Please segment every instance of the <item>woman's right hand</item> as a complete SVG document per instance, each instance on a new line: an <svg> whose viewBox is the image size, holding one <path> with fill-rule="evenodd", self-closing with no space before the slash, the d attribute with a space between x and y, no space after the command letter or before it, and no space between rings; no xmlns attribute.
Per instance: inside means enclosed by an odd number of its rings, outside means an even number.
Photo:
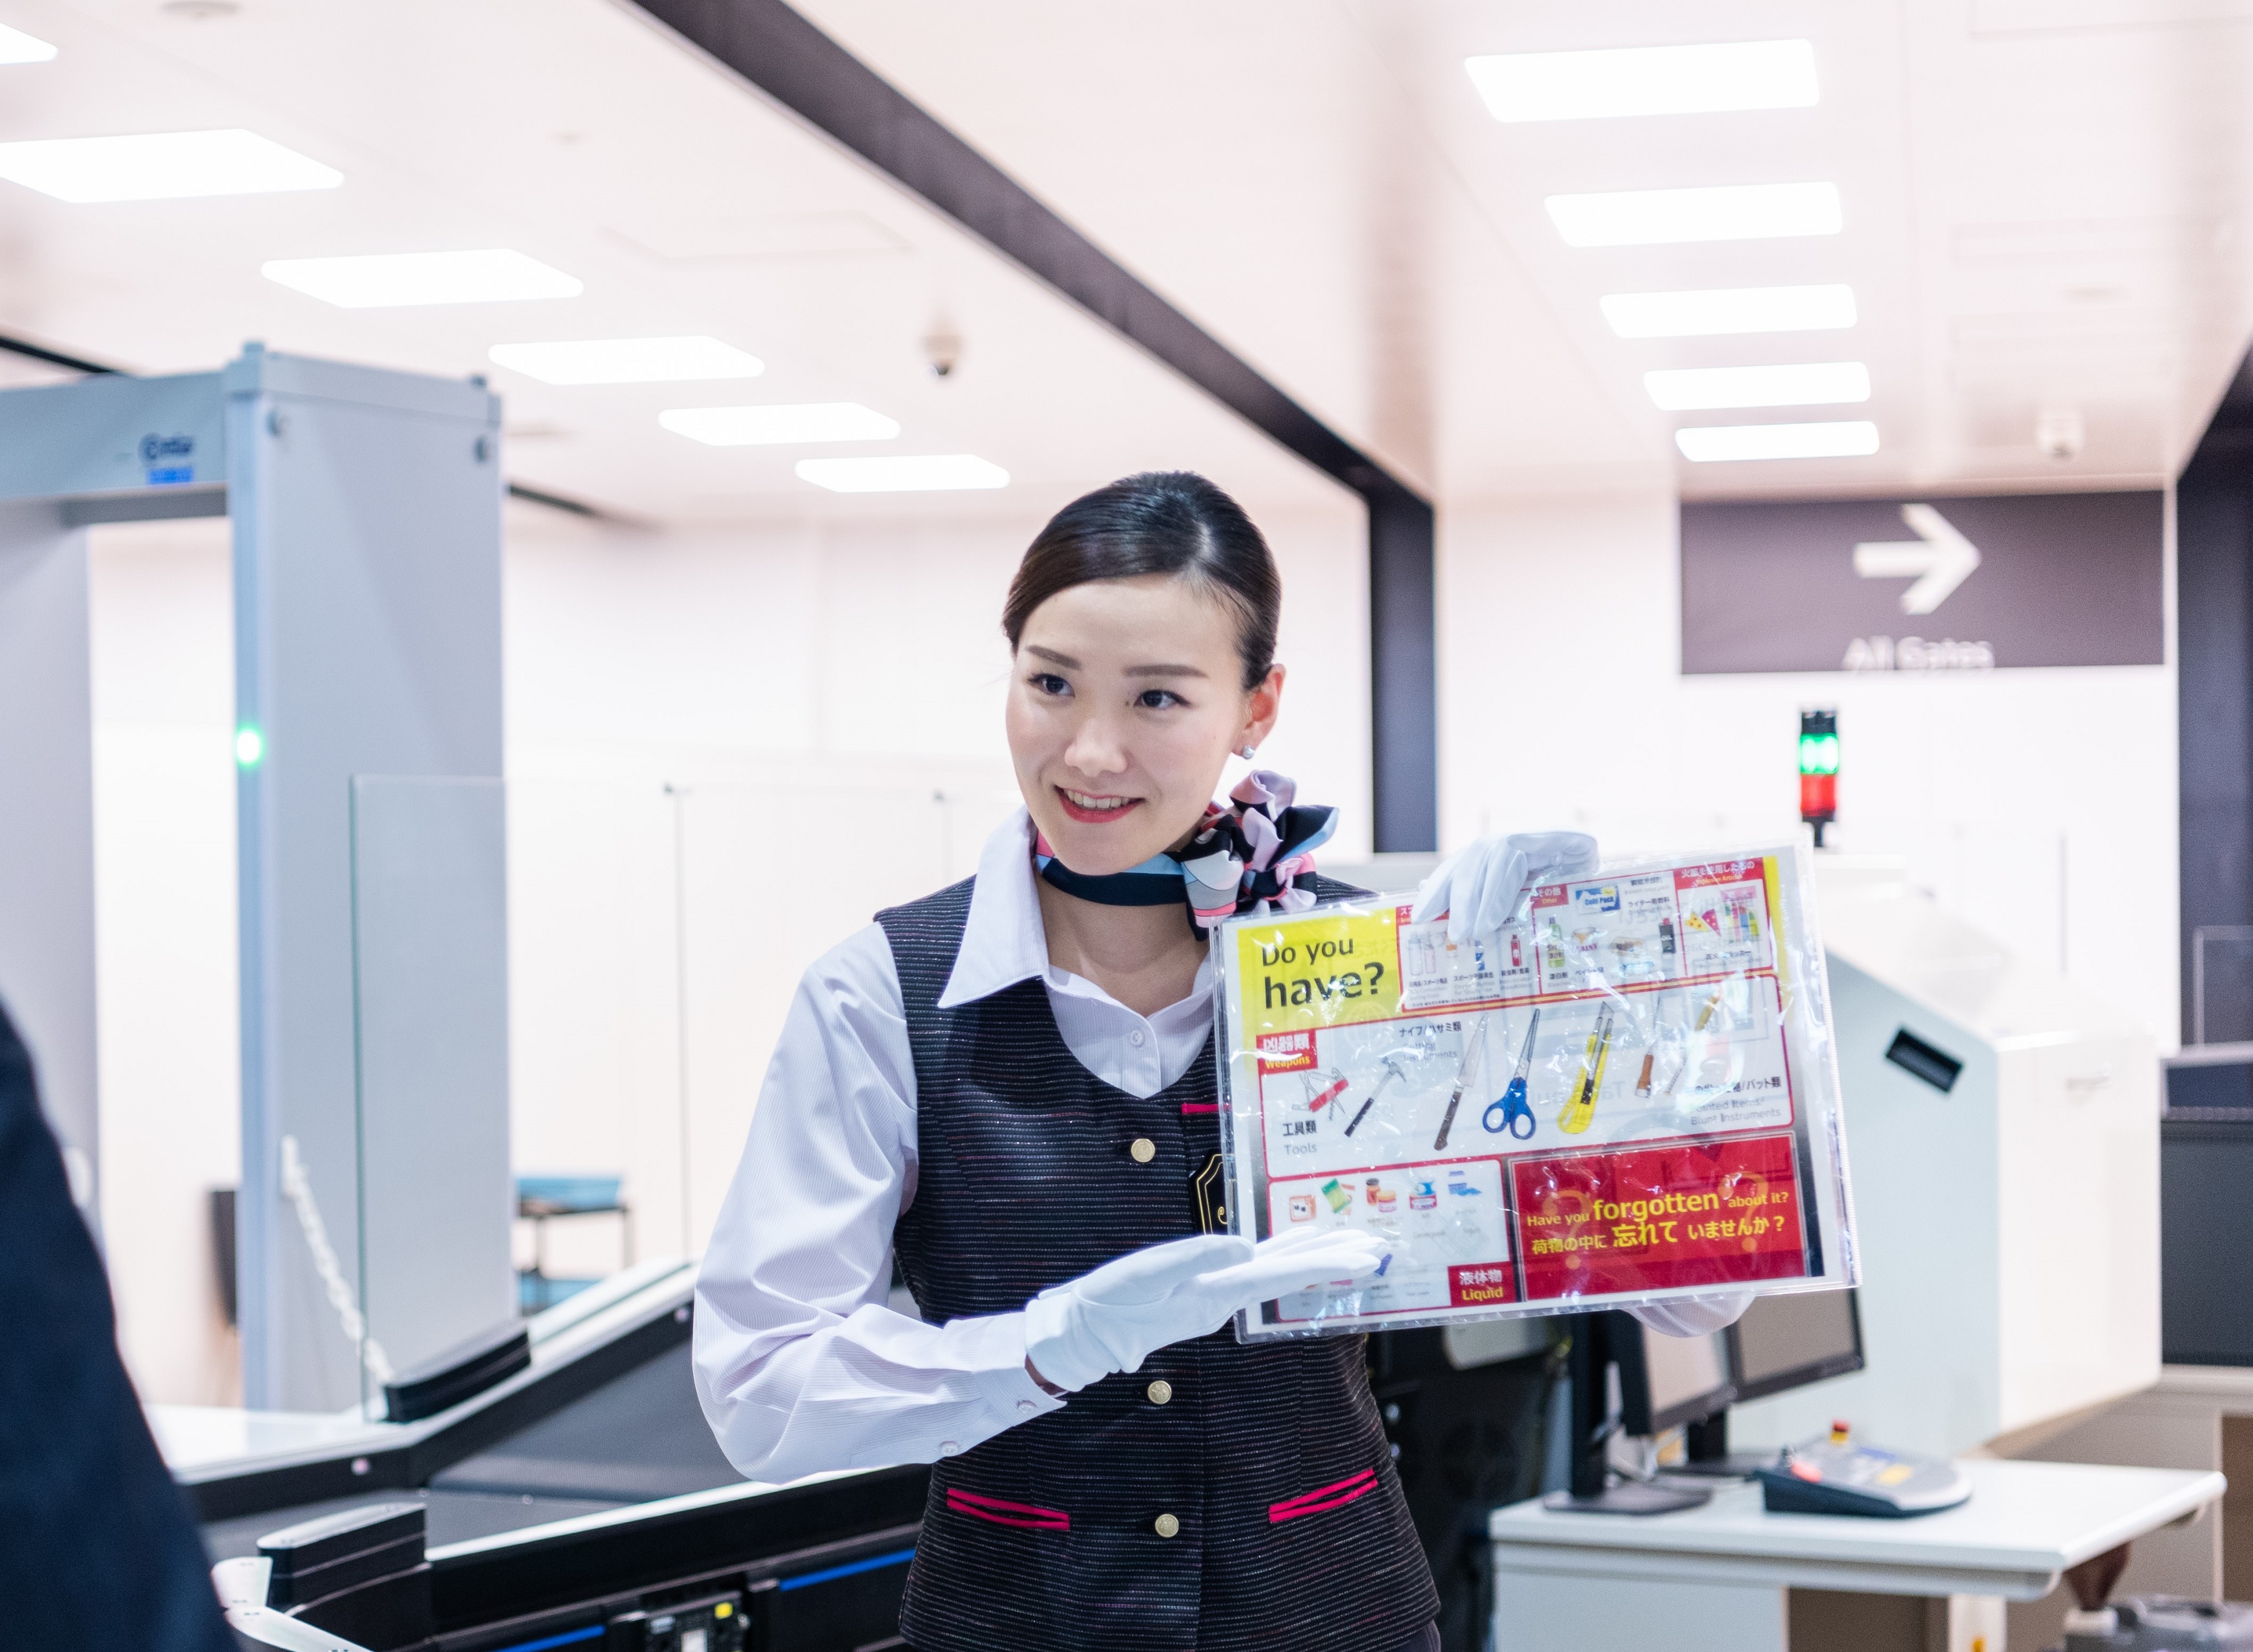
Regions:
<svg viewBox="0 0 2253 1652"><path fill-rule="evenodd" d="M1243 1308L1313 1286L1371 1274L1383 1259L1381 1241L1357 1229L1302 1230L1254 1244L1236 1236L1208 1235L1173 1241L1129 1253L1034 1299L1025 1307L1028 1366L1036 1380L1054 1391L1078 1391L1112 1372L1134 1372L1154 1349L1211 1333Z"/></svg>

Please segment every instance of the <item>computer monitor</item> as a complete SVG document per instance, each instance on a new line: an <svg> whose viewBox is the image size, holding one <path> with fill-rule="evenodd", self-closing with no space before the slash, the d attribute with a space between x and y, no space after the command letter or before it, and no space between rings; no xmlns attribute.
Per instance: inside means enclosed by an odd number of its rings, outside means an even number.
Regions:
<svg viewBox="0 0 2253 1652"><path fill-rule="evenodd" d="M1833 1291L1759 1298L1721 1337L1726 1347L1732 1403L1749 1401L1864 1369L1856 1292ZM1774 1453L1731 1453L1727 1443L1726 1405L1685 1419L1688 1470L1715 1474L1743 1474L1771 1459Z"/></svg>
<svg viewBox="0 0 2253 1652"><path fill-rule="evenodd" d="M1684 1338L1653 1332L1622 1313L1614 1315L1613 1344L1621 1382L1621 1427L1630 1435L1650 1436L1670 1428L1702 1420L1725 1409L1735 1397L1725 1333Z"/></svg>
<svg viewBox="0 0 2253 1652"><path fill-rule="evenodd" d="M1570 1484L1545 1496L1545 1507L1561 1512L1651 1515L1696 1506L1712 1495L1707 1490L1628 1479L1615 1486L1609 1469L1608 1442L1615 1424L1630 1433L1649 1433L1685 1406L1701 1403L1701 1397L1686 1391L1722 1377L1719 1404L1726 1406L1726 1381L1712 1339L1691 1339L1708 1345L1708 1356L1701 1361L1694 1349L1687 1358L1655 1348L1658 1341L1624 1311L1597 1311L1573 1315L1568 1322L1567 1368ZM1608 1374L1615 1370L1618 1378L1618 1414L1610 1418Z"/></svg>
<svg viewBox="0 0 2253 1652"><path fill-rule="evenodd" d="M1600 1512L1650 1513L1683 1505L1660 1500L1682 1494L1635 1485L1608 1488L1606 1469L1607 1364L1618 1373L1617 1428L1628 1435L1650 1437L1680 1425L1685 1427L1687 1460L1677 1471L1711 1476L1744 1474L1775 1460L1773 1452L1731 1454L1726 1445L1728 1406L1863 1369L1864 1358L1854 1292L1813 1293L1757 1299L1733 1326L1705 1337L1677 1338L1650 1330L1622 1310L1588 1314L1574 1319L1568 1371L1572 1386L1573 1477L1570 1492L1552 1495L1550 1507Z"/></svg>
<svg viewBox="0 0 2253 1652"><path fill-rule="evenodd" d="M1856 1293L1850 1290L1763 1297L1755 1300L1738 1322L1725 1333L1729 1347L1729 1363L1737 1402L1753 1400L1865 1368Z"/></svg>

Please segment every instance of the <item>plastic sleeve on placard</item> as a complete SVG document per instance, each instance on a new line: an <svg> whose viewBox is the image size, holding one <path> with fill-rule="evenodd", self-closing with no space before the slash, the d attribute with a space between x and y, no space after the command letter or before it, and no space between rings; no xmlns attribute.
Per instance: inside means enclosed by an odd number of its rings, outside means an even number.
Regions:
<svg viewBox="0 0 2253 1652"><path fill-rule="evenodd" d="M1841 1288L1857 1283L1852 1212L1830 998L1806 848L1787 847L1610 862L1591 875L1530 889L1497 933L1448 940L1443 913L1415 924L1411 896L1376 896L1232 918L1216 932L1224 1170L1231 1230L1254 1240L1309 1227L1361 1227L1381 1240L1377 1272L1260 1305L1238 1317L1244 1341L1579 1311L1724 1292L1764 1294Z"/></svg>

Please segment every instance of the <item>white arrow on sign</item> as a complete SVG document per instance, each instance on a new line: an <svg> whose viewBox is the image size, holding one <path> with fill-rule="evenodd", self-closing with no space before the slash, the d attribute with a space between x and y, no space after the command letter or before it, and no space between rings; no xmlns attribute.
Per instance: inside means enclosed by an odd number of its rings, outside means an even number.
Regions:
<svg viewBox="0 0 2253 1652"><path fill-rule="evenodd" d="M1901 512L1907 525L1922 537L1914 542L1862 542L1854 547L1854 570L1863 578L1915 578L1899 599L1904 614L1926 615L1936 610L1981 563L1979 550L1928 503L1903 504Z"/></svg>

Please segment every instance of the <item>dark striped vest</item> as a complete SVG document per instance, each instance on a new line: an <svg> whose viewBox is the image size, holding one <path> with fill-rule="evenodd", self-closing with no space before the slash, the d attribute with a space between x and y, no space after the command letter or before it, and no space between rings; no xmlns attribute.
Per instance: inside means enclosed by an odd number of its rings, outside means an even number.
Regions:
<svg viewBox="0 0 2253 1652"><path fill-rule="evenodd" d="M1347 1336L1246 1348L1229 1328L1156 1352L1136 1374L1115 1374L1071 1397L1067 1405L938 1464L903 1607L902 1633L917 1652L1232 1652L1256 1648L1371 1652L1409 1640L1434 1618L1438 1598L1404 1500L1365 1372L1364 1338ZM919 1170L913 1202L896 1224L896 1253L924 1316L934 1322L1016 1310L1040 1291L1136 1249L1199 1231L1198 1187L1220 1150L1214 1058L1210 1040L1189 1071L1154 1098L1140 1100L1091 1075L1062 1042L1041 982L1033 979L949 1011L937 1007L962 938L973 887L968 882L879 916L896 965L916 1070ZM1133 1156L1138 1140L1155 1146L1147 1163Z"/></svg>

